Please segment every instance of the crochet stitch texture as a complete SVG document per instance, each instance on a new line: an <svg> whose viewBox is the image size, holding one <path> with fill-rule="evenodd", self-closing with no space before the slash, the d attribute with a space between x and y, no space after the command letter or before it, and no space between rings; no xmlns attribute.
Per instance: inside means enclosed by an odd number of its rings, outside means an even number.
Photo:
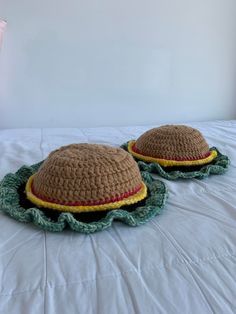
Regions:
<svg viewBox="0 0 236 314"><path fill-rule="evenodd" d="M198 130L188 126L182 125L165 125L160 127L151 129L146 132L137 139L135 146L139 152L147 156L163 159L180 161L187 160L194 160L206 158L209 154L209 147L207 143L202 135Z"/></svg>
<svg viewBox="0 0 236 314"><path fill-rule="evenodd" d="M135 146L136 141L130 141L128 144L128 152L132 154L135 158L142 160L146 162L150 162L157 163L164 167L179 166L190 166L203 165L207 163L209 163L216 158L217 154L217 150L209 150L209 151L206 156L200 159L192 159L184 160L186 159L179 160L181 159L176 160L159 158L152 157L145 155L140 152L139 153L137 149Z"/></svg>
<svg viewBox="0 0 236 314"><path fill-rule="evenodd" d="M164 178L168 180L187 179L197 178L202 180L210 175L220 175L224 174L227 170L230 164L230 160L228 156L221 154L219 150L215 147L211 147L210 151L217 151L217 156L211 163L199 166L197 168L193 166L183 167L177 167L179 166L171 167L163 167L156 162L148 162L140 161L139 159L135 158L141 172L142 171L157 174ZM124 150L128 150L129 142L122 144L121 146Z"/></svg>
<svg viewBox="0 0 236 314"><path fill-rule="evenodd" d="M133 204L145 198L147 193L145 184L142 181L141 175L138 167L131 155L119 148L96 144L89 144L73 144L62 147L52 152L44 162L37 173L29 178L26 187L27 196L30 201L41 207L52 208L62 211L79 212L100 210L104 210L114 208L118 208L123 205Z"/></svg>
<svg viewBox="0 0 236 314"><path fill-rule="evenodd" d="M114 220L118 220L130 226L138 226L147 222L160 213L164 206L168 194L167 189L164 183L158 180L153 180L149 173L143 172L141 173L143 181L147 187L148 193L147 198L140 203L130 206L128 211L127 207L113 210L105 212L106 216L97 221L93 221L89 223L82 222L72 213L58 213L58 218L54 220L46 215L47 209L43 210L33 205L28 207L22 205L20 199L25 196L19 192L20 187L25 185L29 178L31 176L37 172L42 163L43 162L30 166L22 166L15 174L11 173L6 175L0 183L0 210L1 210L13 218L21 222L27 223L31 222L41 228L45 230L56 232L60 232L67 228L74 230L74 231L87 234L103 230L111 226Z"/></svg>
<svg viewBox="0 0 236 314"><path fill-rule="evenodd" d="M196 129L183 125L165 125L160 127L151 129L146 132L135 141L130 141L128 144L128 151L136 158L143 161L157 163L164 167L179 166L184 166L203 165L211 162L217 155L217 151L209 150L209 146L200 132Z"/></svg>

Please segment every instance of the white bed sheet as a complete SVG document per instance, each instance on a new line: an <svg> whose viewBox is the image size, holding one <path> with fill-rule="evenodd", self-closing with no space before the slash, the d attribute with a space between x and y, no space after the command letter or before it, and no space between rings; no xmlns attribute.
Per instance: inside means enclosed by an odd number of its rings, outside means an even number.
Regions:
<svg viewBox="0 0 236 314"><path fill-rule="evenodd" d="M166 313L170 314L185 313L197 314L208 313L236 314L236 150L236 121L217 121L213 122L188 124L201 130L211 146L215 145L232 159L229 171L224 176L212 176L204 180L187 180L169 181L162 179L167 185L169 190L169 198L162 214L143 226L134 228L115 222L111 228L105 231L90 235L84 235L69 231L57 234L43 231L30 224L19 223L0 212L0 313L7 314L77 313L86 314L143 313L147 314ZM16 171L23 163L28 165L38 162L47 156L49 152L60 146L75 142L103 143L117 146L130 139L135 138L152 126L136 127L73 129L34 129L0 130L0 180L6 173Z"/></svg>

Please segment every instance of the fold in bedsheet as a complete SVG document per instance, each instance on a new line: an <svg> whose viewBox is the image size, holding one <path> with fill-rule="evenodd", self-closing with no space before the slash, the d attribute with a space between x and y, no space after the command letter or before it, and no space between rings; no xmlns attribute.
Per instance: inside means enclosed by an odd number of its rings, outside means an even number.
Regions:
<svg viewBox="0 0 236 314"><path fill-rule="evenodd" d="M203 181L195 179L191 180L168 181L162 178L169 190L169 197L162 215L155 218L147 224L137 228L131 228L117 222L108 230L87 236L70 231L59 234L41 231L32 225L19 223L0 212L0 313L58 313L98 313L102 314L111 313L155 313L182 314L217 313L232 314L236 312L236 231L236 121L216 121L210 122L188 124L202 131L210 146L215 146L231 159L231 165L227 173L221 176L211 176ZM6 173L14 172L23 164L33 164L43 159L53 150L59 146L77 142L100 143L118 146L130 139L137 137L154 125L142 127L71 129L42 129L0 130L0 180Z"/></svg>

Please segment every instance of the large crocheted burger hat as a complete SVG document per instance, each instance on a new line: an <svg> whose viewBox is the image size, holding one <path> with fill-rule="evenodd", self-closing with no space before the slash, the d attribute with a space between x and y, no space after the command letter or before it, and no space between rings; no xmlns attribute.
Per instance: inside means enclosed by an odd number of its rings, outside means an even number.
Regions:
<svg viewBox="0 0 236 314"><path fill-rule="evenodd" d="M45 230L56 231L61 231L68 226L77 232L90 233L110 227L114 218L132 226L136 226L145 223L160 212L164 205L167 194L166 188L162 182L153 180L149 173L141 173L136 163L131 155L122 149L96 144L72 144L60 148L52 152L45 161L29 167L24 166L15 173L6 175L0 184L0 208L14 218L23 222L32 222Z"/></svg>
<svg viewBox="0 0 236 314"><path fill-rule="evenodd" d="M227 156L223 155L214 147L210 148L203 136L197 129L183 125L166 125L155 128L149 130L143 134L137 140L133 140L121 146L124 148L135 157L138 162L140 169L151 172L155 172L168 179L187 178L192 178L194 177L203 178L211 174L221 174L225 172L229 164L229 159Z"/></svg>

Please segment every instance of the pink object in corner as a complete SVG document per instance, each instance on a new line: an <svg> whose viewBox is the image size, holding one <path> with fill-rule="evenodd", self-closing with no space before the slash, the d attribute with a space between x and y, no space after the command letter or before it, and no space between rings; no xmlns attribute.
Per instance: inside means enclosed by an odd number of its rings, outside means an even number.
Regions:
<svg viewBox="0 0 236 314"><path fill-rule="evenodd" d="M4 30L6 26L6 22L2 20L0 20L0 48L1 46L1 45L3 37Z"/></svg>

